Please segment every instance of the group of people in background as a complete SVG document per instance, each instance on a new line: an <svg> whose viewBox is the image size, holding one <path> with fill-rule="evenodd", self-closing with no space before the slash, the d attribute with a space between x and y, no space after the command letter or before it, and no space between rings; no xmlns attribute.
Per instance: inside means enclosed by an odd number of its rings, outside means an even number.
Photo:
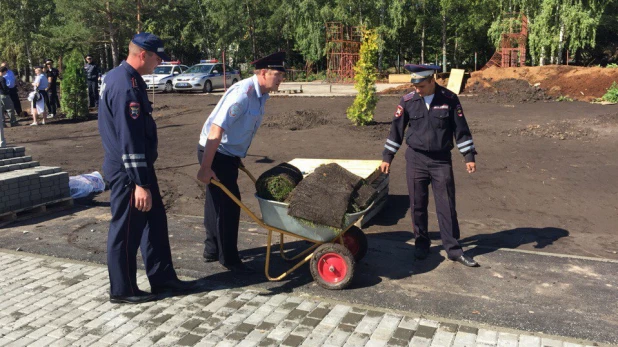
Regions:
<svg viewBox="0 0 618 347"><path fill-rule="evenodd" d="M28 100L30 103L33 122L29 125L34 125L45 124L45 119L54 117L60 107L60 101L58 95L58 81L60 77L60 71L53 66L54 62L52 59L46 59L43 65L34 67L34 79L32 83L33 89L28 96ZM1 62L0 67L3 71L0 76L5 83L0 85L0 105L2 112L8 115L11 126L18 126L17 115L24 115L18 95L18 89L16 76L10 69L7 62ZM85 57L84 71L87 80L88 90L89 107L93 108L98 106L98 82L100 78L100 71L97 65L93 62L93 58L90 54Z"/></svg>
<svg viewBox="0 0 618 347"><path fill-rule="evenodd" d="M45 124L45 119L54 117L60 104L57 92L57 86L59 75L59 70L53 67L53 60L47 59L44 65L35 67L35 78L33 82L34 91L30 93L28 99L31 103L31 110L33 121L30 125L34 125Z"/></svg>
<svg viewBox="0 0 618 347"><path fill-rule="evenodd" d="M58 79L60 74L58 69L53 67L53 60L47 59L44 65L34 67L35 77L33 81L33 91L29 93L28 99L31 104L31 111L33 119L32 125L45 124L45 118L53 118L60 106L57 90ZM14 73L10 70L7 61L0 64L2 80L0 83L1 107L4 121L4 112L8 114L11 127L18 125L17 115L21 115L24 113L22 109L18 94L17 80Z"/></svg>

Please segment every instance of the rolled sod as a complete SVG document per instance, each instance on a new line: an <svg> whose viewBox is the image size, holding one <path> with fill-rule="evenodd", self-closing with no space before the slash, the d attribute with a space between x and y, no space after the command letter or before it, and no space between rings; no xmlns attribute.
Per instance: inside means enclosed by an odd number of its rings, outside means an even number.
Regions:
<svg viewBox="0 0 618 347"><path fill-rule="evenodd" d="M362 178L352 173L335 163L320 166L312 173L305 177L290 194L289 201L288 215L315 223L341 229L344 225L344 218L350 204L351 196L356 189L361 186L363 182Z"/></svg>
<svg viewBox="0 0 618 347"><path fill-rule="evenodd" d="M282 202L286 200L294 188L302 181L303 177L302 173L299 169L292 165L287 163L282 163L264 172L256 181L256 189L258 196L264 199Z"/></svg>

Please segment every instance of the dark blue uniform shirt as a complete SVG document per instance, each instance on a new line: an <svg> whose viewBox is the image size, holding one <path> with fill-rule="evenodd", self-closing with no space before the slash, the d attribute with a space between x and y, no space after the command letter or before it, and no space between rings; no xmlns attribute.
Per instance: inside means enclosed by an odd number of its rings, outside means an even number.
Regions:
<svg viewBox="0 0 618 347"><path fill-rule="evenodd" d="M476 152L471 133L457 95L442 86L436 85L434 96L428 110L423 98L414 92L403 96L398 106L392 121L389 135L383 153L383 161L391 163L396 153L404 143L414 150L434 153L439 152L449 152L454 147L453 137L459 150L464 157L466 162L474 162Z"/></svg>
<svg viewBox="0 0 618 347"><path fill-rule="evenodd" d="M107 180L112 181L120 175L126 174L132 182L142 187L148 187L155 179L153 165L158 156L157 149L158 143L156 125L152 116L152 108L147 95L147 87L140 74L124 60L120 66L116 67L107 74L101 87L98 117L98 124L105 153L103 170Z"/></svg>

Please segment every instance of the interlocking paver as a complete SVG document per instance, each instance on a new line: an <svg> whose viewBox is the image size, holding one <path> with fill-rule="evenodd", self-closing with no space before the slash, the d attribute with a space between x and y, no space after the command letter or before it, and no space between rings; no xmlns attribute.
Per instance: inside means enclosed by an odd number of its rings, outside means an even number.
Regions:
<svg viewBox="0 0 618 347"><path fill-rule="evenodd" d="M551 337L540 337L456 324L430 319L374 310L342 303L331 303L282 293L268 295L254 289L227 289L219 285L213 285L210 291L184 296L167 298L156 302L139 305L119 305L109 303L107 271L104 267L60 260L50 260L23 254L16 255L0 252L0 346L69 346L246 346L374 346L529 347L583 347L584 345ZM148 287L148 279L140 272L138 281L144 289Z"/></svg>

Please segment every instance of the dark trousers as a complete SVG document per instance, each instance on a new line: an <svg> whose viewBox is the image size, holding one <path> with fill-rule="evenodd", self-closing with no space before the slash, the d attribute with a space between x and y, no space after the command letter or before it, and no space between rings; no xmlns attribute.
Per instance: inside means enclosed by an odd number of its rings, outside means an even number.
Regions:
<svg viewBox="0 0 618 347"><path fill-rule="evenodd" d="M99 92L98 91L98 81L87 81L88 88L89 106L90 108L94 107L98 107Z"/></svg>
<svg viewBox="0 0 618 347"><path fill-rule="evenodd" d="M15 87L14 87L9 89L9 95L13 103L15 111L16 111L17 115L21 115L23 111L21 105L18 94L17 88Z"/></svg>
<svg viewBox="0 0 618 347"><path fill-rule="evenodd" d="M60 106L56 88L50 88L48 92L47 107L50 114L56 114L57 110Z"/></svg>
<svg viewBox="0 0 618 347"><path fill-rule="evenodd" d="M137 263L136 258L138 247L140 248L146 271L151 286L160 284L177 278L172 262L168 233L167 220L165 210L156 180L150 187L152 198L152 209L147 212L141 212L134 207L134 194L135 186L125 173L115 175L113 180L109 182L111 189L110 201L112 217L109 230L107 248L107 256L111 295L128 296L135 295L138 289L136 278ZM151 177L156 177L153 172Z"/></svg>
<svg viewBox="0 0 618 347"><path fill-rule="evenodd" d="M462 255L463 251L457 240L461 237L457 217L455 199L455 186L452 168L451 152L432 153L421 152L408 148L406 152L406 173L415 238L415 247L429 249L431 243L428 231L428 189L430 182L433 190L441 239L449 258L454 259Z"/></svg>
<svg viewBox="0 0 618 347"><path fill-rule="evenodd" d="M232 200L219 188L209 183L206 187L204 214L204 225L206 230L206 234L204 256L213 257L218 257L219 262L226 266L238 264L241 262L237 249L238 233L240 214L240 207ZM240 191L237 182L240 163L240 158L228 156L217 152L212 164L212 168L221 183L240 200ZM204 148L198 145L198 160L201 164Z"/></svg>

